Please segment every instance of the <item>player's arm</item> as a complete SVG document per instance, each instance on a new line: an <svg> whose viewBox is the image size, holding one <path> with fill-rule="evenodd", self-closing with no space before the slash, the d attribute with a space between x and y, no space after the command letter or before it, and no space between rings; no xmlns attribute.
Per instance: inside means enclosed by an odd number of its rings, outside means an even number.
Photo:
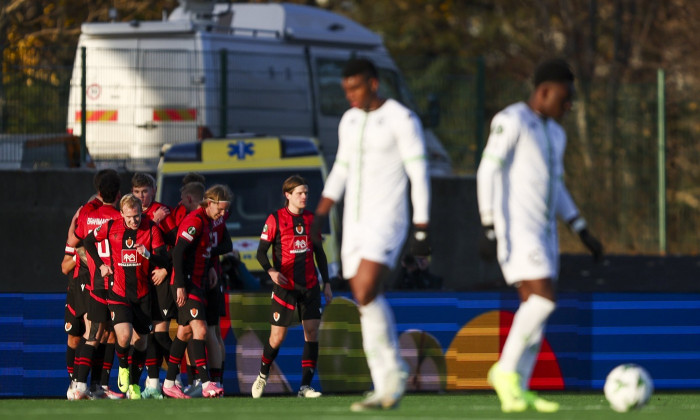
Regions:
<svg viewBox="0 0 700 420"><path fill-rule="evenodd" d="M179 236L175 246L172 250L172 266L175 274L173 280L175 288L185 288L184 259L185 253L190 244L189 242L185 240L180 237Z"/></svg>
<svg viewBox="0 0 700 420"><path fill-rule="evenodd" d="M226 254L232 252L233 249L230 234L226 228L224 227L222 235L222 239L219 242L216 247L212 249L212 255L218 256Z"/></svg>
<svg viewBox="0 0 700 420"><path fill-rule="evenodd" d="M563 177L559 177L556 184L557 192L557 200L555 210L558 217L567 222L570 229L579 236L580 240L593 256L597 262L603 255L603 246L597 239L589 233L587 222L580 214L570 194L563 181Z"/></svg>
<svg viewBox="0 0 700 420"><path fill-rule="evenodd" d="M84 241L83 241L86 252L94 262L97 269L99 269L103 276L105 276L105 272L111 271L111 268L103 270L102 266L107 264L102 263L102 258L98 252L96 244L108 238L108 233L112 224L115 221L111 220L106 223L98 227L85 237Z"/></svg>

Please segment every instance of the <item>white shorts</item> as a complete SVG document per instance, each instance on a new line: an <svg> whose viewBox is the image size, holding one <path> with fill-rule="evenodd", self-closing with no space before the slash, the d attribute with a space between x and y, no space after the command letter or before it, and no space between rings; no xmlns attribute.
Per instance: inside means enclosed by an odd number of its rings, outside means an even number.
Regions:
<svg viewBox="0 0 700 420"><path fill-rule="evenodd" d="M363 259L379 263L393 269L402 250L407 234L408 227L401 229L375 229L365 224L363 225L355 224L351 226L344 226L343 236L341 250L341 254L343 277L347 279L353 278L356 274L361 260Z"/></svg>
<svg viewBox="0 0 700 420"><path fill-rule="evenodd" d="M559 268L558 241L556 237L556 233L547 235L537 235L523 231L509 235L511 240L499 238L498 251L500 267L507 284L512 285L521 281L534 280L548 278L553 281L557 280Z"/></svg>

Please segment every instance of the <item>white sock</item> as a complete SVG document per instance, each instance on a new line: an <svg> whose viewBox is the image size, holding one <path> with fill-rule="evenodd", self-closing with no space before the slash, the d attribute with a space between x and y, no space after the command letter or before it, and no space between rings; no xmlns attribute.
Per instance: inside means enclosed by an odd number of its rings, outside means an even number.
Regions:
<svg viewBox="0 0 700 420"><path fill-rule="evenodd" d="M524 390L529 390L529 384L540 350L543 337L544 325L535 331L528 342L522 355L517 365L516 370L521 377L521 388Z"/></svg>
<svg viewBox="0 0 700 420"><path fill-rule="evenodd" d="M166 388L170 388L174 386L175 386L175 382L176 381L172 380L165 379L163 383L163 387Z"/></svg>
<svg viewBox="0 0 700 420"><path fill-rule="evenodd" d="M500 357L499 362L500 369L507 372L515 372L518 365L527 345L538 329L543 328L545 322L555 307L554 302L538 295L532 294L527 301L521 303L519 308L516 313Z"/></svg>
<svg viewBox="0 0 700 420"><path fill-rule="evenodd" d="M159 378L146 378L145 387L148 388L158 388L159 384Z"/></svg>
<svg viewBox="0 0 700 420"><path fill-rule="evenodd" d="M399 368L398 342L393 314L383 295L379 295L370 303L359 308L363 341L363 345L374 386L375 393L381 395L385 392L387 376L389 372Z"/></svg>

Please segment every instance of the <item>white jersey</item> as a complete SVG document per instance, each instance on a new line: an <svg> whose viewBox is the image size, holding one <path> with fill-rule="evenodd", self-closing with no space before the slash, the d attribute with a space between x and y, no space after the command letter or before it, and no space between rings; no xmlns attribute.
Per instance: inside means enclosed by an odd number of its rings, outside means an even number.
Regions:
<svg viewBox="0 0 700 420"><path fill-rule="evenodd" d="M354 253L352 243L374 243L377 253L382 246L387 255L400 251L408 229L409 213L407 198L408 182L410 178L414 223L429 223L430 186L425 147L420 121L414 113L393 99L388 99L378 109L368 112L354 107L345 112L339 124L339 144L335 162L324 187L323 196L337 202L344 196L343 236L342 254ZM346 277L353 277L350 265L343 258L343 269ZM371 255L361 256L391 266L395 263L384 258L379 261Z"/></svg>
<svg viewBox="0 0 700 420"><path fill-rule="evenodd" d="M558 245L556 215L567 221L578 215L578 211L563 181L564 170L563 161L566 144L566 136L562 127L553 119L540 117L523 101L508 107L497 114L492 120L491 131L477 174L477 196L482 225L494 225L498 241L498 258L507 283L548 277L554 279L558 274Z"/></svg>

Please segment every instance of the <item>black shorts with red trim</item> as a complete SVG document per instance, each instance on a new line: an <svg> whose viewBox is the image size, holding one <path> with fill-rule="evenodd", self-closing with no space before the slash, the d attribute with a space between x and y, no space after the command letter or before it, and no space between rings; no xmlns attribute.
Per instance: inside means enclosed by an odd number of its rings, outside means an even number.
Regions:
<svg viewBox="0 0 700 420"><path fill-rule="evenodd" d="M109 292L108 306L110 313L110 318L113 325L124 323L129 323L138 334L143 335L149 334L152 329L152 322L150 314L151 310L151 297L150 293L136 300L132 300L118 295L112 291Z"/></svg>
<svg viewBox="0 0 700 420"><path fill-rule="evenodd" d="M177 315L177 307L167 278L158 285L153 287L151 294L151 318L153 322L168 321L175 318Z"/></svg>
<svg viewBox="0 0 700 420"><path fill-rule="evenodd" d="M225 301L223 291L223 286L219 283L216 287L208 289L207 288L206 295L207 302L206 313L207 326L212 326L219 325L221 317L226 315L225 308Z"/></svg>
<svg viewBox="0 0 700 420"><path fill-rule="evenodd" d="M276 326L289 327L294 320L295 311L298 315L299 321L321 318L321 296L319 284L310 289L297 289L291 290L285 289L275 284L271 298L271 306L270 323Z"/></svg>
<svg viewBox="0 0 700 420"><path fill-rule="evenodd" d="M110 312L107 303L107 298L108 294L107 290L99 289L101 290L94 290L90 291L90 296L88 306L87 317L91 322L104 323L111 322Z"/></svg>
<svg viewBox="0 0 700 420"><path fill-rule="evenodd" d="M89 279L89 273L77 277L70 276L68 280L64 318L64 330L70 335L75 336L79 336L83 335L85 328L83 316L87 313L87 304L89 297L89 292L85 287Z"/></svg>
<svg viewBox="0 0 700 420"><path fill-rule="evenodd" d="M177 316L178 325L188 326L191 321L197 320L206 322L206 310L207 302L205 297L205 293L203 290L196 288L186 288L187 298L183 307L178 307ZM176 296L176 291L173 289L173 295Z"/></svg>

